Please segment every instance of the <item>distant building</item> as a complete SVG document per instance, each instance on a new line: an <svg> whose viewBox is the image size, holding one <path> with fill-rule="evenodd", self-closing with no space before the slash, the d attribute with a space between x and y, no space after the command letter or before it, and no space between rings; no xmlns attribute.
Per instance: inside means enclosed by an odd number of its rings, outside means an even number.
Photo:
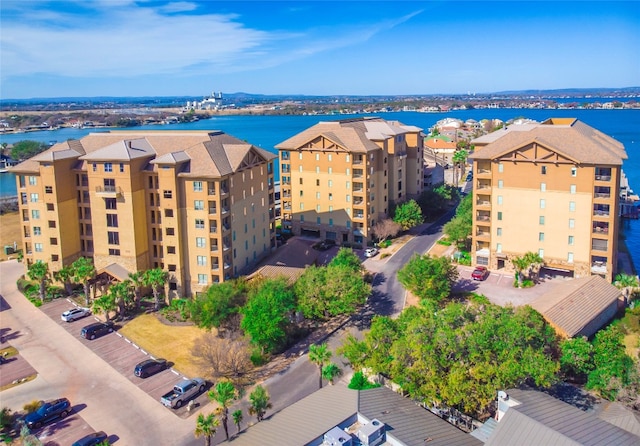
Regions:
<svg viewBox="0 0 640 446"><path fill-rule="evenodd" d="M376 222L389 217L391 202L400 203L418 196L423 190L424 173L423 158L423 134L420 128L378 118L358 118L338 121L321 122L280 143L276 147L279 151L282 194L282 227L296 234L332 239L339 243L361 247L373 239L372 229Z"/></svg>
<svg viewBox="0 0 640 446"><path fill-rule="evenodd" d="M49 263L50 271L57 271L82 256L92 258L99 273L121 280L130 273L160 267L169 273L169 292L174 297L190 296L203 290L212 283L225 281L249 269L275 247L275 227L273 165L275 155L220 131L118 131L89 134L81 139L62 142L11 169L16 173L22 223L23 245L26 266L39 260Z"/></svg>
<svg viewBox="0 0 640 446"><path fill-rule="evenodd" d="M469 157L473 162L473 213L472 258L475 264L487 266L491 269L513 270L512 259L528 252L538 253L544 260L543 272L558 272L575 278L598 274L611 282L616 272L619 223L619 202L621 167L627 157L623 144L574 118L554 118L539 124L514 125L473 140L477 150Z"/></svg>

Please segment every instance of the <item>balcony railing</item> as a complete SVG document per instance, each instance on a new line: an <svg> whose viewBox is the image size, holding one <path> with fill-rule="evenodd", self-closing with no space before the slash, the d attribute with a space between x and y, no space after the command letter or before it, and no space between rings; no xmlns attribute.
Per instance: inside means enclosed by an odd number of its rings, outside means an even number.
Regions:
<svg viewBox="0 0 640 446"><path fill-rule="evenodd" d="M591 271L592 273L601 274L606 274L607 272L607 264L604 262L595 262L591 264Z"/></svg>
<svg viewBox="0 0 640 446"><path fill-rule="evenodd" d="M477 221L489 222L490 220L490 216L486 215L477 215L476 218Z"/></svg>
<svg viewBox="0 0 640 446"><path fill-rule="evenodd" d="M99 196L111 198L115 198L121 195L122 194L121 189L120 187L107 185L108 186L97 186L96 189L96 194Z"/></svg>
<svg viewBox="0 0 640 446"><path fill-rule="evenodd" d="M610 193L596 192L595 194L594 192L594 197L597 198L607 198L607 199L611 197L611 195Z"/></svg>
<svg viewBox="0 0 640 446"><path fill-rule="evenodd" d="M359 158L354 158L352 163L355 165L359 165L363 164L363 159L361 158L357 159Z"/></svg>
<svg viewBox="0 0 640 446"><path fill-rule="evenodd" d="M219 263L216 263L212 264L212 270L219 270L220 266Z"/></svg>
<svg viewBox="0 0 640 446"><path fill-rule="evenodd" d="M593 215L596 216L609 217L610 213L609 211L601 210L594 210Z"/></svg>
<svg viewBox="0 0 640 446"><path fill-rule="evenodd" d="M210 228L210 233L216 233L218 232L218 228L217 226L213 226L211 227Z"/></svg>
<svg viewBox="0 0 640 446"><path fill-rule="evenodd" d="M595 176L595 180L598 181L602 181L606 182L611 181L611 175L602 175L596 174Z"/></svg>
<svg viewBox="0 0 640 446"><path fill-rule="evenodd" d="M219 246L216 244L212 244L210 249L212 253L213 252L217 252L219 250Z"/></svg>
<svg viewBox="0 0 640 446"><path fill-rule="evenodd" d="M479 206L490 206L491 202L487 200L478 200L477 202L476 200L476 205Z"/></svg>
<svg viewBox="0 0 640 446"><path fill-rule="evenodd" d="M217 212L217 207L209 207L208 212L210 214L216 214Z"/></svg>

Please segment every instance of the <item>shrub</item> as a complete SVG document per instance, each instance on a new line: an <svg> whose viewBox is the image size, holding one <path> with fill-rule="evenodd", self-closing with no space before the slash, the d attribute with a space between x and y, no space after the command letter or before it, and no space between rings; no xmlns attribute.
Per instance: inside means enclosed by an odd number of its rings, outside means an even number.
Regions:
<svg viewBox="0 0 640 446"><path fill-rule="evenodd" d="M437 244L445 246L451 246L452 244L452 242L450 240L446 239L439 239L437 242Z"/></svg>
<svg viewBox="0 0 640 446"><path fill-rule="evenodd" d="M379 247L383 248L387 248L387 247L391 246L392 242L392 241L387 239L379 243Z"/></svg>
<svg viewBox="0 0 640 446"><path fill-rule="evenodd" d="M380 253L380 258L382 259L390 256L390 254L388 253L382 253L381 255Z"/></svg>
<svg viewBox="0 0 640 446"><path fill-rule="evenodd" d="M250 357L250 359L253 365L257 367L265 364L269 361L267 355L263 354L260 348L258 347L252 350Z"/></svg>
<svg viewBox="0 0 640 446"><path fill-rule="evenodd" d="M28 414L34 412L38 409L39 409L43 402L38 400L32 400L32 401L28 403L23 406L23 410Z"/></svg>
<svg viewBox="0 0 640 446"><path fill-rule="evenodd" d="M380 384L375 383L371 383L366 377L362 371L359 371L354 373L352 377L348 386L349 389L358 390L363 390L375 388L380 387Z"/></svg>
<svg viewBox="0 0 640 446"><path fill-rule="evenodd" d="M530 279L524 279L522 282L522 287L525 288L533 287L534 285L534 281Z"/></svg>

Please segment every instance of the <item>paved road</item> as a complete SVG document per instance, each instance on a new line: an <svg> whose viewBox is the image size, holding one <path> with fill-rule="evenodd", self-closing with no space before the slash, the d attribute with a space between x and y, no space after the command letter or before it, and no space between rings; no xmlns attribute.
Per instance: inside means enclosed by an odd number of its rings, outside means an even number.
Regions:
<svg viewBox="0 0 640 446"><path fill-rule="evenodd" d="M81 408L79 414L94 430L103 430L121 445L178 445L201 444L201 440L196 442L193 436L195 416L185 419L179 418L119 373L71 334L24 298L16 289L16 280L23 272L23 265L15 261L0 262L0 293L10 308L0 313L2 327L20 353L38 372L38 377L34 380L2 392L2 405L19 411L25 403L35 399L46 400L62 396L68 397L74 406Z"/></svg>

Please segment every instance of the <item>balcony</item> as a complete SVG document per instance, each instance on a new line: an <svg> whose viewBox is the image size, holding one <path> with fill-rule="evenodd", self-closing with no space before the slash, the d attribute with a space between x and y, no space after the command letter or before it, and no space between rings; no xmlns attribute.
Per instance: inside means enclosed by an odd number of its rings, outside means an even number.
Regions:
<svg viewBox="0 0 640 446"><path fill-rule="evenodd" d="M485 222L490 222L490 215L486 213L478 213L476 216L476 221Z"/></svg>
<svg viewBox="0 0 640 446"><path fill-rule="evenodd" d="M220 268L220 267L219 263L213 263L212 266L212 270L219 270Z"/></svg>
<svg viewBox="0 0 640 446"><path fill-rule="evenodd" d="M211 214L216 214L217 212L217 207L209 207L208 209L208 213Z"/></svg>
<svg viewBox="0 0 640 446"><path fill-rule="evenodd" d="M488 239L490 238L490 232L486 231L482 231L478 230L477 232L476 230L476 236L477 238Z"/></svg>
<svg viewBox="0 0 640 446"><path fill-rule="evenodd" d="M122 195L121 188L117 186L96 186L96 192L97 196L105 198L117 198Z"/></svg>
<svg viewBox="0 0 640 446"><path fill-rule="evenodd" d="M208 191L208 195L215 195L216 193L215 188L209 188Z"/></svg>
<svg viewBox="0 0 640 446"><path fill-rule="evenodd" d="M609 231L609 227L607 223L602 224L602 223L598 224L594 224L592 230L593 233L595 234L608 235Z"/></svg>
<svg viewBox="0 0 640 446"><path fill-rule="evenodd" d="M357 206L362 205L364 202L364 198L362 197L354 197L353 202L354 205Z"/></svg>
<svg viewBox="0 0 640 446"><path fill-rule="evenodd" d="M217 233L218 231L218 227L216 226L210 226L210 233Z"/></svg>
<svg viewBox="0 0 640 446"><path fill-rule="evenodd" d="M231 268L231 264L226 262L224 264L224 269L226 270L230 268Z"/></svg>
<svg viewBox="0 0 640 446"><path fill-rule="evenodd" d="M608 209L594 209L593 214L593 216L598 217L609 217L610 215L610 213Z"/></svg>
<svg viewBox="0 0 640 446"><path fill-rule="evenodd" d="M364 213L354 213L353 218L356 219L363 219L364 217Z"/></svg>
<svg viewBox="0 0 640 446"><path fill-rule="evenodd" d="M606 262L600 261L596 261L591 264L591 272L595 274L606 274L607 272L607 266Z"/></svg>
<svg viewBox="0 0 640 446"><path fill-rule="evenodd" d="M210 251L213 252L217 252L219 251L219 247L217 243L216 244L212 244L210 248Z"/></svg>
<svg viewBox="0 0 640 446"><path fill-rule="evenodd" d="M487 192L491 190L491 184L492 183L488 182L479 181L477 185L476 190L481 191L487 191Z"/></svg>
<svg viewBox="0 0 640 446"><path fill-rule="evenodd" d="M591 250L596 251L601 251L606 252L608 249L608 240L604 239L592 239L591 246Z"/></svg>
<svg viewBox="0 0 640 446"><path fill-rule="evenodd" d="M478 207L482 207L487 208L491 206L491 202L488 200L476 200L476 206Z"/></svg>
<svg viewBox="0 0 640 446"><path fill-rule="evenodd" d="M598 181L607 182L611 181L611 175L600 175L596 174L595 176L595 180Z"/></svg>
<svg viewBox="0 0 640 446"><path fill-rule="evenodd" d="M489 169L482 168L478 168L476 172L476 175L479 176L483 176L483 177L491 174L491 170Z"/></svg>

